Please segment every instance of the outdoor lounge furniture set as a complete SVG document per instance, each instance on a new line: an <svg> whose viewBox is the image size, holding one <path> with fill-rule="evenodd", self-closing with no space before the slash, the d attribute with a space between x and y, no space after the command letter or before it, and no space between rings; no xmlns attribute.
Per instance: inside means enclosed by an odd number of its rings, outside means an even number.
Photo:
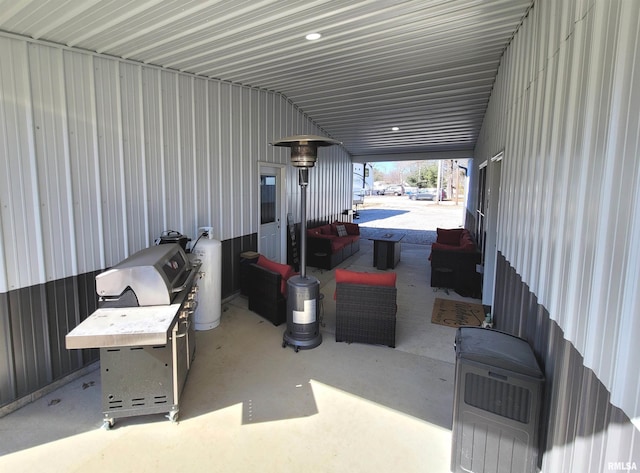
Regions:
<svg viewBox="0 0 640 473"><path fill-rule="evenodd" d="M332 269L347 258L359 251L360 245L360 231L358 225L350 222L337 222L307 229L307 262L309 266L328 270Z"/></svg>
<svg viewBox="0 0 640 473"><path fill-rule="evenodd" d="M469 231L463 228L449 229L437 228L437 240L432 245L429 258L431 265L431 286L438 288L452 288L460 295L470 297L481 297L481 278L476 269L476 265L481 263L481 255Z"/></svg>
<svg viewBox="0 0 640 473"><path fill-rule="evenodd" d="M336 322L335 339L339 342L354 342L383 345L395 347L397 301L396 272L375 273L357 272L338 268L335 273L336 285L334 296L336 303ZM286 322L286 311L287 279L296 274L290 266L274 262L260 255L257 262L250 265L248 297L250 309L276 325Z"/></svg>
<svg viewBox="0 0 640 473"><path fill-rule="evenodd" d="M374 273L360 272L337 268L335 272L336 287L334 297L336 304L336 317L335 338L337 342L354 342L383 345L395 347L397 300L396 273L387 271ZM461 295L478 297L480 293L480 278L475 266L480 262L480 255L470 233L464 229L439 229L437 231L437 241L433 243L430 257L431 263L431 286L452 288ZM277 325L286 321L287 280L296 273L291 266L271 261L261 255L249 268L248 295L250 309ZM336 265L334 258L344 258L346 253L359 250L359 230L358 225L338 222L309 230L316 236L307 238L317 242L316 250L321 248L328 253L315 261L324 265L313 265L329 269ZM343 226L339 233L334 235L337 226ZM347 235L341 236L345 229Z"/></svg>

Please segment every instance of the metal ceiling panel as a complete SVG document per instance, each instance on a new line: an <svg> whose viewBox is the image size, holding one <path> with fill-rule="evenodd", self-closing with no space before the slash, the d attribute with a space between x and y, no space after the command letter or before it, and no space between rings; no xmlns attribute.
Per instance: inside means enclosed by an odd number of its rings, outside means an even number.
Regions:
<svg viewBox="0 0 640 473"><path fill-rule="evenodd" d="M533 4L533 0L195 0L59 0L15 0L0 13L0 30L12 33L207 77L280 92L306 113L328 134L341 141L353 156L376 160L376 155L401 159L403 153L435 153L454 150L470 151L475 146L501 56ZM322 33L320 40L308 41L303 37L310 32ZM392 125L401 129L392 133Z"/></svg>

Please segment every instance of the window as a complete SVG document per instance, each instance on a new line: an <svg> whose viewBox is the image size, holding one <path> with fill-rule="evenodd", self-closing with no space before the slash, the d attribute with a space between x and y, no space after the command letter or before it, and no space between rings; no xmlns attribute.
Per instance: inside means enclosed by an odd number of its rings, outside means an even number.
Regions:
<svg viewBox="0 0 640 473"><path fill-rule="evenodd" d="M261 221L261 224L266 224L276 222L276 176L272 175L261 175L260 188Z"/></svg>

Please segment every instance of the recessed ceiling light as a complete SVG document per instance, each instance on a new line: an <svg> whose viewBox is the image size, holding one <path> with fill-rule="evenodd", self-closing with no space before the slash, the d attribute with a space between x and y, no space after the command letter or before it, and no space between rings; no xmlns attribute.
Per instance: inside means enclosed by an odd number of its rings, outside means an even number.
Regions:
<svg viewBox="0 0 640 473"><path fill-rule="evenodd" d="M306 39L311 41L319 39L321 36L321 34L319 33L311 33L306 35Z"/></svg>
<svg viewBox="0 0 640 473"><path fill-rule="evenodd" d="M399 131L399 127L395 126L390 129L393 131Z"/></svg>

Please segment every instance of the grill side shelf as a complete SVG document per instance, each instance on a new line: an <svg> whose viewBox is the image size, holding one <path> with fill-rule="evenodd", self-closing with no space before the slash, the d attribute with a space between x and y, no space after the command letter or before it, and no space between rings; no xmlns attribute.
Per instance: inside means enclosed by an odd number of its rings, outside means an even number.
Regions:
<svg viewBox="0 0 640 473"><path fill-rule="evenodd" d="M66 349L103 348L148 345L163 345L167 343L169 338L169 332L176 318L180 304L173 304L164 306L133 307L121 308L102 308L97 310L65 336Z"/></svg>

